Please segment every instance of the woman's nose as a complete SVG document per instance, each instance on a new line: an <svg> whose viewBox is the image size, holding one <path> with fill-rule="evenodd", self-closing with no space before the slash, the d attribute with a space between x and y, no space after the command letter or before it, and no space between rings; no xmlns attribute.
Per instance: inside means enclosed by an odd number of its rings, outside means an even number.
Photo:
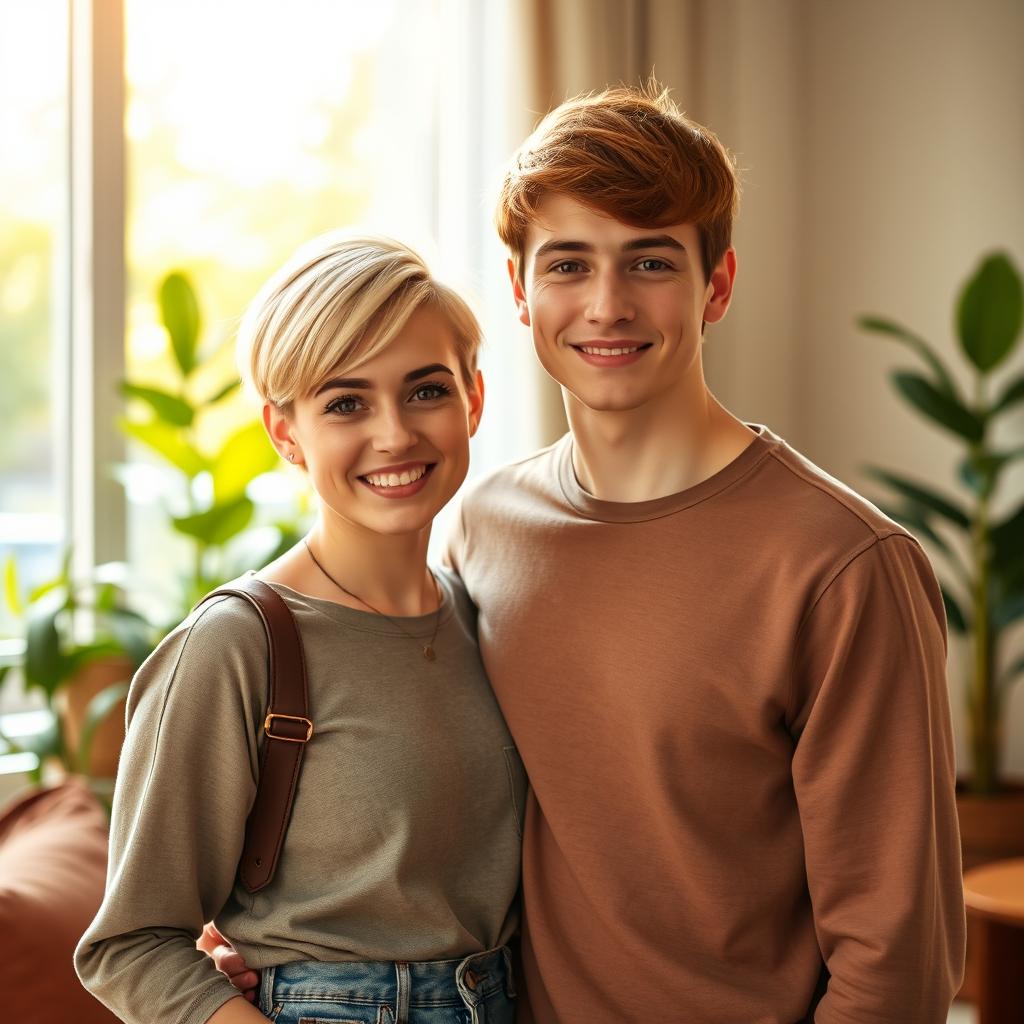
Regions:
<svg viewBox="0 0 1024 1024"><path fill-rule="evenodd" d="M416 432L412 429L402 411L398 409L385 410L381 411L374 424L373 445L375 450L392 454L404 452L415 445L418 439Z"/></svg>

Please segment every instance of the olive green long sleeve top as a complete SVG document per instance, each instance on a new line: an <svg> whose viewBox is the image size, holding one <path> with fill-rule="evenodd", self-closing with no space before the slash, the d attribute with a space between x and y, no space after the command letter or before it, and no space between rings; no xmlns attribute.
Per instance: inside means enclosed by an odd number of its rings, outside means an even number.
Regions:
<svg viewBox="0 0 1024 1024"><path fill-rule="evenodd" d="M315 733L306 750L292 815L275 878L265 890L251 896L236 878L247 816L255 796L267 696L266 639L258 615L238 598L211 598L166 638L133 679L127 709L128 729L116 786L106 898L76 953L76 969L87 988L130 1024L202 1024L237 991L194 944L205 923L211 919L254 969L300 960L430 960L460 957L503 944L517 926L521 820L526 778L478 658L474 612L457 580L444 574L435 661L427 662L410 634L429 639L435 615L398 620L407 633L385 619L274 585L296 617L304 648Z"/></svg>

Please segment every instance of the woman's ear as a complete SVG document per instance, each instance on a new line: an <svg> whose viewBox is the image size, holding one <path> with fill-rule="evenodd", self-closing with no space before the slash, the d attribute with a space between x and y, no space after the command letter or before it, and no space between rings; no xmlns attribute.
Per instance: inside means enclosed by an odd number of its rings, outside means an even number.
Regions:
<svg viewBox="0 0 1024 1024"><path fill-rule="evenodd" d="M277 452L291 464L300 466L304 464L301 451L294 435L294 426L288 415L278 406L271 402L265 402L262 412L264 425L271 442Z"/></svg>
<svg viewBox="0 0 1024 1024"><path fill-rule="evenodd" d="M469 421L469 433L470 437L474 436L479 426L484 404L484 380L480 370L475 371L474 387L467 389L467 397Z"/></svg>

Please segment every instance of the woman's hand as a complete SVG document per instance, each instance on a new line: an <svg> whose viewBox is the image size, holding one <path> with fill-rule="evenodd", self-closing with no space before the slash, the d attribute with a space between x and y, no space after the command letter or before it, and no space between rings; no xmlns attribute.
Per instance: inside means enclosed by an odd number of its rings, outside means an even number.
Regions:
<svg viewBox="0 0 1024 1024"><path fill-rule="evenodd" d="M245 999L252 1003L256 1001L256 991L260 981L259 973L248 969L243 959L219 932L212 923L208 923L196 944L197 948L211 956L217 969L226 975L231 983L241 992Z"/></svg>

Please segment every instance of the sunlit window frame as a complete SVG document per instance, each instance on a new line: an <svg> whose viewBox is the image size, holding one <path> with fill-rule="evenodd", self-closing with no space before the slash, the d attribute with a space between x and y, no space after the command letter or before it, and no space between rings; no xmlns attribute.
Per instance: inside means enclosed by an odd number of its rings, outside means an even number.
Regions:
<svg viewBox="0 0 1024 1024"><path fill-rule="evenodd" d="M125 500L123 491L109 473L109 466L123 459L124 447L105 396L113 396L124 371L124 82L123 0L67 0L67 133L64 220L56 248L51 346L56 370L52 405L56 487L65 543L73 548L73 573L84 577L96 564L123 559L125 549ZM0 642L0 665L20 662L25 646L21 639Z"/></svg>
<svg viewBox="0 0 1024 1024"><path fill-rule="evenodd" d="M60 393L54 395L57 483L67 542L73 547L73 571L82 578L97 564L125 559L127 544L127 506L124 491L108 469L125 458L125 446L113 414L117 383L125 374L126 267L125 13L123 0L68 0L68 113L67 224L69 238L57 276L54 350ZM507 99L501 92L505 74L493 74L507 26L507 0L481 6L472 0L450 0L440 6L445 37L470 57L465 62L445 61L440 100L437 191L433 220L442 261L472 268L499 268L503 260L483 198L491 182L495 157L505 146L502 130L495 131L495 116ZM514 454L503 448L509 432L488 430L475 444L478 473ZM509 306L499 271L479 276L475 296L487 323L489 309ZM492 338L487 360L492 368L507 361L500 338ZM20 658L21 641L6 641L0 651L0 664ZM504 410L526 432L530 425L520 420L524 403L520 400ZM521 376L519 353L507 354L512 375ZM481 196L480 204L466 203L466 196ZM491 405L504 404L492 392ZM485 79L484 66L491 66L492 75Z"/></svg>

